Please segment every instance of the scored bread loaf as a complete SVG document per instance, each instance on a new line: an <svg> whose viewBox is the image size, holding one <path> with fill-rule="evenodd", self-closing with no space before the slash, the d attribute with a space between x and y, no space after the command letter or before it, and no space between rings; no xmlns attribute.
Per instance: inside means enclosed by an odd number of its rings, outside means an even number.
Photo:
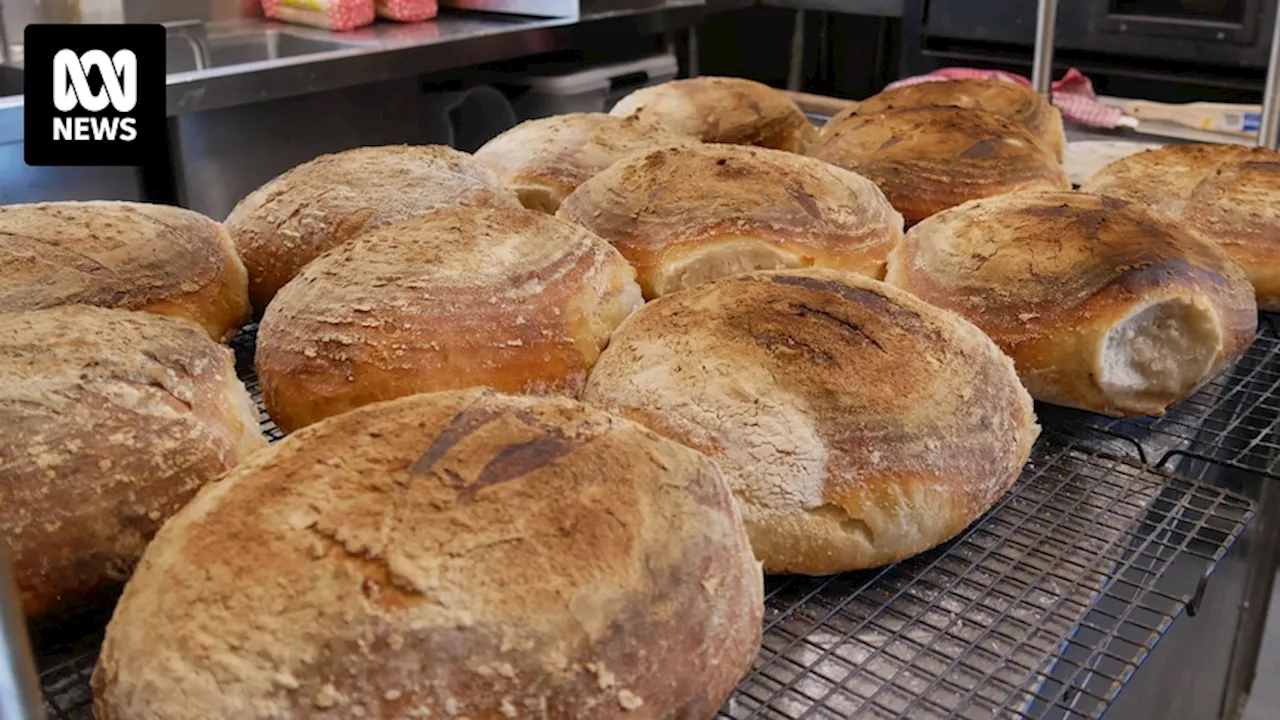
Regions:
<svg viewBox="0 0 1280 720"><path fill-rule="evenodd" d="M634 271L614 248L578 226L526 208L456 208L434 211L368 234L319 257L281 291L263 318L258 333L256 364L267 411L285 432L365 404L419 392L485 386L508 392L576 395L614 327L643 302Z"/></svg>
<svg viewBox="0 0 1280 720"><path fill-rule="evenodd" d="M602 113L571 113L526 121L499 135L477 150L474 157L516 192L525 207L553 214L564 199L581 184L630 154L662 146L691 146L699 141L688 136L641 123L633 118L620 118Z"/></svg>
<svg viewBox="0 0 1280 720"><path fill-rule="evenodd" d="M1229 144L1188 144L1168 146L1135 154L1110 163L1083 185L1083 190L1142 203L1177 220L1222 246L1243 268L1255 290L1258 305L1261 310L1280 312L1280 151Z"/></svg>
<svg viewBox="0 0 1280 720"><path fill-rule="evenodd" d="M0 313L33 310L63 305L82 304L149 312L183 319L199 325L216 341L230 340L249 317L246 271L221 224L192 211L163 205L114 201L66 202L0 206Z"/></svg>
<svg viewBox="0 0 1280 720"><path fill-rule="evenodd" d="M326 420L291 436L206 490L159 532L114 612L92 680L97 720L240 718L544 718L556 720L711 718L751 666L761 637L763 584L733 500L715 463L700 454L624 420L567 399L504 396L472 389L400 398Z"/></svg>
<svg viewBox="0 0 1280 720"><path fill-rule="evenodd" d="M709 144L693 148L662 148L630 156L580 186L563 204L557 216L582 225L614 245L635 266L642 291L649 298L744 271L818 266L854 272L881 279L889 252L902 236L902 219L875 184L856 174L809 157L781 151L742 146Z"/></svg>
<svg viewBox="0 0 1280 720"><path fill-rule="evenodd" d="M675 80L636 90L619 100L609 114L620 117L633 117L644 123L657 124L670 130L691 136L704 142L751 145L802 153L818 136L817 130L791 98L769 86L755 81L733 77L700 76L694 78Z"/></svg>
<svg viewBox="0 0 1280 720"><path fill-rule="evenodd" d="M1025 190L1070 190L1070 182L1058 159L1021 125L986 110L954 107L920 107L852 117L839 124L810 152L814 157L858 173L876 182L896 209L903 214L908 227L937 212L972 199Z"/></svg>
<svg viewBox="0 0 1280 720"><path fill-rule="evenodd" d="M519 198L492 173L467 154L448 147L395 145L358 148L318 157L276 177L238 202L225 223L247 268L251 302L260 315L279 290L307 264L326 251L368 231L438 208L454 206L519 206Z"/></svg>
<svg viewBox="0 0 1280 720"><path fill-rule="evenodd" d="M1005 81L989 79L961 79L925 82L888 89L850 106L831 118L821 130L821 136L827 136L845 120L851 117L875 115L899 109L932 106L951 106L989 111L1023 126L1062 162L1064 156L1065 136L1061 113L1043 95L1028 87Z"/></svg>
<svg viewBox="0 0 1280 720"><path fill-rule="evenodd" d="M820 575L874 567L899 561L949 540L991 507L1016 479L1039 432L1030 398L1019 383L1011 361L971 323L875 280L827 270L745 273L659 298L632 315L619 327L591 374L582 398L704 452L718 461L740 505L754 551L768 572Z"/></svg>
<svg viewBox="0 0 1280 720"><path fill-rule="evenodd" d="M1238 265L1216 246L1137 204L1080 192L1021 193L974 201L939 214L914 227L891 256L887 281L930 303L959 313L983 329L1012 357L1027 388L1038 400L1113 415L1158 415L1191 393L1252 344L1257 322L1256 307L1249 284Z"/></svg>
<svg viewBox="0 0 1280 720"><path fill-rule="evenodd" d="M75 613L124 581L157 528L203 486L265 445L251 400L235 373L233 352L186 322L139 312L72 305L0 315L0 530L7 543L24 610L33 620Z"/></svg>

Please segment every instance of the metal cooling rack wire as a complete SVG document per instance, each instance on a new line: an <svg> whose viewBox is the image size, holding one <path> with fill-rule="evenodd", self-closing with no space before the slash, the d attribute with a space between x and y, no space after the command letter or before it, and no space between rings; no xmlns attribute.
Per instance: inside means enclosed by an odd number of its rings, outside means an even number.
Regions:
<svg viewBox="0 0 1280 720"><path fill-rule="evenodd" d="M1173 454L1190 454L1241 469L1280 479L1280 333L1275 316L1265 315L1260 320L1258 337L1241 359L1192 396L1159 418L1115 419L1063 408L1042 408L1043 422L1063 427L1084 426L1103 430L1114 435L1133 439L1142 446L1145 457L1157 465L1164 465Z"/></svg>
<svg viewBox="0 0 1280 720"><path fill-rule="evenodd" d="M762 649L756 665L721 714L722 718L931 717L1097 717L1194 594L1194 588L1170 586L1168 572L1174 562L1188 563L1206 575L1252 516L1252 503L1231 493L1147 469L1128 460L1098 455L1065 438L1048 438L1038 449L1034 465L998 506L951 544L933 552L880 571L817 579L771 579Z"/></svg>

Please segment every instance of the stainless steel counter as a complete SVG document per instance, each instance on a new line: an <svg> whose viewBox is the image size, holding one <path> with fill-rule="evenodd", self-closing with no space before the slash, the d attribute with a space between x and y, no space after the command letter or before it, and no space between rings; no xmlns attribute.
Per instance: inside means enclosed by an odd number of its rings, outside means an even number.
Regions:
<svg viewBox="0 0 1280 720"><path fill-rule="evenodd" d="M380 23L372 27L346 33L333 33L258 19L243 19L202 24L194 34L171 34L167 113L173 116L309 94L570 48L586 37L615 31L634 35L657 34L694 25L708 14L753 5L754 0L665 0L645 7L599 12L576 18L534 18L442 9L437 20L410 24ZM0 142L12 142L22 126L0 118ZM21 96L0 98L0 116L17 109L20 117Z"/></svg>

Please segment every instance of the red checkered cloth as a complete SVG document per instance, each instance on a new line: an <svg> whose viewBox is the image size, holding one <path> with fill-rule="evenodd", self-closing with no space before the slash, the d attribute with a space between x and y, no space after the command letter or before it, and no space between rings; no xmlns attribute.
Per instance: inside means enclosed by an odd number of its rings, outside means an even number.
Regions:
<svg viewBox="0 0 1280 720"><path fill-rule="evenodd" d="M314 26L336 31L349 30L371 24L375 19L375 0L262 0L264 15L269 18L294 23Z"/></svg>
<svg viewBox="0 0 1280 720"><path fill-rule="evenodd" d="M418 22L433 18L438 14L438 5L437 0L377 0L376 4L377 14L380 18L404 22Z"/></svg>
<svg viewBox="0 0 1280 720"><path fill-rule="evenodd" d="M1059 109L1066 122L1081 126L1112 129L1130 124L1120 109L1102 104L1098 99L1090 80L1076 69L1072 67L1062 78L1052 84L1052 101ZM928 74L904 79L891 84L886 89L928 82L967 79L995 79L1031 87L1031 81L1022 76L1002 71L967 68L944 68Z"/></svg>

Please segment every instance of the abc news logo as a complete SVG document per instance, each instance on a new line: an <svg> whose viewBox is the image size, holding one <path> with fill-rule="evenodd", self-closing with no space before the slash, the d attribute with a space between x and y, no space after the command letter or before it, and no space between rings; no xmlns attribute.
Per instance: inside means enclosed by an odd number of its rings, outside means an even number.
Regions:
<svg viewBox="0 0 1280 720"><path fill-rule="evenodd" d="M137 104L137 61L135 53L129 50L120 50L110 57L102 50L92 50L80 55L69 49L64 49L55 54L53 61L53 101L57 111L70 114L79 108L92 113L99 113L110 105L117 113L126 114L132 112ZM136 119L131 117L77 116L54 117L53 140L89 141L116 140L131 142L137 138ZM103 81L101 90L93 93L89 81L89 69L98 69Z"/></svg>
<svg viewBox="0 0 1280 720"><path fill-rule="evenodd" d="M28 25L25 34L26 91L24 100L25 158L28 165L141 166L165 162L167 146L165 127L165 34L162 25Z"/></svg>

